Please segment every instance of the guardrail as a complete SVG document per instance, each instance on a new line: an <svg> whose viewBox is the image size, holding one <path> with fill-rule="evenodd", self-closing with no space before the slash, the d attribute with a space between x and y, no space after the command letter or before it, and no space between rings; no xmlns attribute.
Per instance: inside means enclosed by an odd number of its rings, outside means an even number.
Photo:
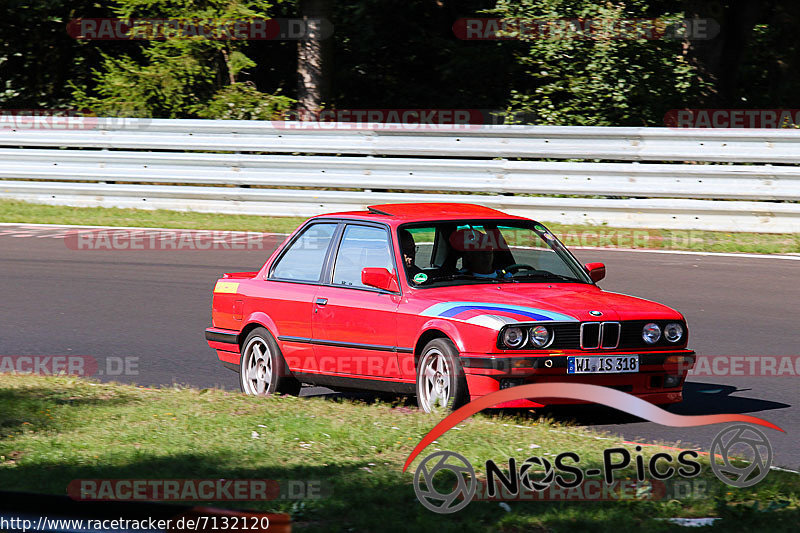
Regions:
<svg viewBox="0 0 800 533"><path fill-rule="evenodd" d="M283 122L125 119L100 119L88 123L91 129L0 129L0 197L56 204L176 209L251 214L307 216L328 211L359 209L374 203L413 201L462 201L478 203L546 221L637 227L766 232L799 232L800 224L800 167L800 130L691 130L652 128L548 127L518 126L428 126L415 132L402 125L358 129L345 124L316 124Z"/></svg>

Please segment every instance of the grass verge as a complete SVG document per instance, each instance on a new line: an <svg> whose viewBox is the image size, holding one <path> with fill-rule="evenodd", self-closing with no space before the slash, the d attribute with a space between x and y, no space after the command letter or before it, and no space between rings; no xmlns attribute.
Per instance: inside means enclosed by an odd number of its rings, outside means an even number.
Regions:
<svg viewBox="0 0 800 533"><path fill-rule="evenodd" d="M715 479L705 458L700 477L707 489L699 498L650 501L564 502L510 502L505 510L498 502L474 502L454 515L436 515L418 504L412 486L413 464L408 473L400 471L407 455L438 419L401 405L309 398L279 397L260 399L224 391L181 388L145 389L127 385L99 383L79 378L0 375L0 485L7 489L62 494L74 479L174 479L179 478L321 480L325 497L300 501L228 502L216 506L290 512L298 531L407 531L411 530L458 531L669 531L678 527L662 520L674 517L720 517L711 529L793 531L800 519L800 475L774 471L753 488L733 489ZM530 455L547 456L570 450L581 455L583 469L601 465L603 448L620 445L617 438L529 417L480 414L447 433L422 453L422 458L436 449L454 450L467 457L480 473L487 458L506 465L510 456L522 462ZM648 447L642 452L646 457L660 449Z"/></svg>
<svg viewBox="0 0 800 533"><path fill-rule="evenodd" d="M88 208L44 205L0 199L0 222L108 226L158 227L162 228L228 230L286 233L291 232L306 219L297 217L275 217L153 210L105 208ZM567 246L588 246L680 250L712 252L734 252L772 254L800 253L800 234L734 233L699 231L612 228L604 226L588 226L548 223L548 227L562 239Z"/></svg>

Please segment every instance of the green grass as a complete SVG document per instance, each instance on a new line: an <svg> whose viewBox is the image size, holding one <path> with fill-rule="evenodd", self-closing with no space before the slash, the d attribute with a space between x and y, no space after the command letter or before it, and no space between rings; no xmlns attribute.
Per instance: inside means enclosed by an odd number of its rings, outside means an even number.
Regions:
<svg viewBox="0 0 800 533"><path fill-rule="evenodd" d="M286 397L260 399L226 391L182 388L144 389L128 385L104 384L71 377L0 375L0 485L6 489L61 494L73 479L177 478L321 480L326 497L299 502L285 501L220 503L216 506L290 512L297 530L308 531L518 531L667 531L677 528L659 518L720 516L713 529L722 531L770 528L774 531L793 531L800 518L800 475L774 471L752 489L733 489L715 479L704 459L702 478L708 484L708 498L685 500L588 502L511 502L509 513L497 503L474 502L455 515L435 515L418 504L411 483L416 462L406 474L400 470L410 451L438 420L403 404ZM436 449L455 450L468 458L480 473L487 458L503 463L511 456L522 462L529 456L574 451L582 456L581 467L599 466L603 448L619 444L618 438L519 414L479 415L466 421L423 452L422 458ZM645 456L660 450L649 446Z"/></svg>
<svg viewBox="0 0 800 533"><path fill-rule="evenodd" d="M10 200L0 200L0 223L60 224L69 225L151 227L181 229L202 229L248 231L287 233L297 228L305 219L297 217L271 217L157 210L106 208L97 207L93 208L42 205Z"/></svg>
<svg viewBox="0 0 800 533"><path fill-rule="evenodd" d="M41 205L9 200L0 200L0 222L105 226L120 226L251 231L285 233L291 232L306 219L298 217L275 217L153 210L105 208L89 208ZM712 252L736 252L769 254L800 253L800 234L734 233L699 231L612 228L604 226L568 225L548 223L548 227L570 247L587 246L684 250Z"/></svg>

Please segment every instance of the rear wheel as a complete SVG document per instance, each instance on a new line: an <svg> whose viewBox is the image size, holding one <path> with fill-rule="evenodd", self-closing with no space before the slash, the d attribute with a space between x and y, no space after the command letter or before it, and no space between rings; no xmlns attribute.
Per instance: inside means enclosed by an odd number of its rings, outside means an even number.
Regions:
<svg viewBox="0 0 800 533"><path fill-rule="evenodd" d="M299 393L301 385L291 374L275 340L265 328L260 327L253 330L247 337L243 345L240 367L240 388L247 395L263 396L276 393L295 395Z"/></svg>
<svg viewBox="0 0 800 533"><path fill-rule="evenodd" d="M449 339L439 338L431 341L424 348L418 362L416 386L418 405L424 411L430 413L442 413L459 408L467 402L469 397L464 373L458 358L458 351Z"/></svg>

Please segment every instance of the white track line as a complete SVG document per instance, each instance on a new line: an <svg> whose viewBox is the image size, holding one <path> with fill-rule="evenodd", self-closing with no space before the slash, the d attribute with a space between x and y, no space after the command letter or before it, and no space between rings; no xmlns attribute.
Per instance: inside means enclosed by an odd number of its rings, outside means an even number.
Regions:
<svg viewBox="0 0 800 533"><path fill-rule="evenodd" d="M218 233L222 232L237 233L261 234L272 235L289 235L282 233L269 233L252 231L236 230L219 230L186 228L169 228L147 227L111 226L73 225L43 224L13 223L0 223L0 227L5 226L16 226L24 228L41 228L64 229L96 229L119 230L136 230L161 231L213 232Z"/></svg>
<svg viewBox="0 0 800 533"><path fill-rule="evenodd" d="M800 472L793 470L775 466L771 466L770 469L778 471L791 473L796 474L800 474Z"/></svg>
<svg viewBox="0 0 800 533"><path fill-rule="evenodd" d="M800 254L758 254L690 251L679 250L645 249L615 248L611 247L595 247L573 246L568 249L575 250L610 251L688 255L742 258L769 259L779 259L800 261ZM106 229L169 231L204 231L242 233L264 233L259 232L235 230L203 230L187 228L164 228L142 227L114 226L70 225L46 224L9 223L0 223L1 226L40 227L44 228L63 229L67 228ZM265 233L271 235L289 235L285 233Z"/></svg>
<svg viewBox="0 0 800 533"><path fill-rule="evenodd" d="M620 251L625 252L648 253L691 255L719 257L770 259L800 260L800 254L759 254L737 253L713 252L702 252L696 251L674 250L648 249L638 249L603 247L574 247L567 247L572 250Z"/></svg>

